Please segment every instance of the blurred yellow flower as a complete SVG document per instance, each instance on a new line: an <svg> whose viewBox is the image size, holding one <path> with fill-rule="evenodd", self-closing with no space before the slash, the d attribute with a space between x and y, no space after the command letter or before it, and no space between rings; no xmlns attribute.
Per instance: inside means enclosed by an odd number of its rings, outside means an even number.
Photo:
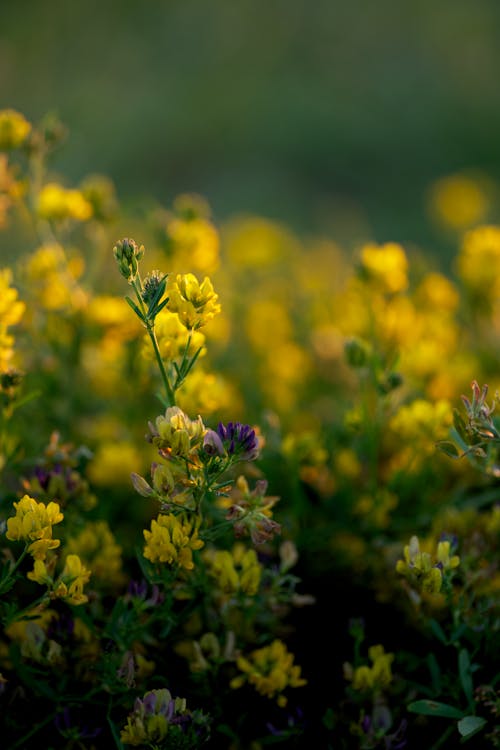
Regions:
<svg viewBox="0 0 500 750"><path fill-rule="evenodd" d="M17 148L23 144L26 140L31 131L32 126L22 114L12 109L4 109L0 111L0 150L4 150Z"/></svg>
<svg viewBox="0 0 500 750"><path fill-rule="evenodd" d="M92 205L85 199L80 191L75 189L67 189L56 183L47 183L41 190L38 196L37 205L37 211L40 217L48 220L55 221L67 219L73 219L77 221L85 221L91 218L92 214Z"/></svg>

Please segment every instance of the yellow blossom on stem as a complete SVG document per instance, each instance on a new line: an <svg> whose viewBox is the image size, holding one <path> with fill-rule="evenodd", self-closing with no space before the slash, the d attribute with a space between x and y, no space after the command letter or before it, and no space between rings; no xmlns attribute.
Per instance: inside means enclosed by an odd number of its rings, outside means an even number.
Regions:
<svg viewBox="0 0 500 750"><path fill-rule="evenodd" d="M161 514L151 522L151 530L144 530L144 537L146 541L144 549L144 557L154 563L166 563L170 565L178 565L187 570L194 569L194 564L191 551L199 549L205 544L198 537L198 529L185 518L171 514Z"/></svg>
<svg viewBox="0 0 500 750"><path fill-rule="evenodd" d="M285 644L277 638L269 645L251 652L248 658L243 656L238 658L237 665L242 674L232 679L230 685L234 689L240 688L247 682L255 687L258 693L269 698L276 698L278 704L282 707L286 705L287 699L282 692L288 687L300 687L307 684L307 680L301 678L301 667L293 664L294 655L288 651Z"/></svg>
<svg viewBox="0 0 500 750"><path fill-rule="evenodd" d="M169 300L168 307L170 311L177 313L182 324L189 330L196 330L202 327L220 311L221 307L217 302L218 296L215 292L209 278L205 277L201 285L193 273L178 274L175 281L169 289Z"/></svg>
<svg viewBox="0 0 500 750"><path fill-rule="evenodd" d="M83 592L84 585L89 581L91 573L82 563L78 555L70 554L66 559L64 568L58 580L55 582L52 594L53 598L62 598L70 604L79 605L88 601L88 597Z"/></svg>
<svg viewBox="0 0 500 750"><path fill-rule="evenodd" d="M253 596L257 593L260 583L262 572L262 567L258 560L257 555L254 549L246 549L243 544L237 543L231 551L210 549L203 555L210 576L216 580L217 586L223 592L230 595L235 594L240 591L249 596Z"/></svg>
<svg viewBox="0 0 500 750"><path fill-rule="evenodd" d="M198 446L205 432L205 428L200 416L195 420L191 420L178 406L167 407L165 414L157 417L155 424L149 423L151 435L148 439L163 453L170 455L188 458L194 448Z"/></svg>
<svg viewBox="0 0 500 750"><path fill-rule="evenodd" d="M377 691L385 688L392 682L392 676L391 665L394 659L394 654L385 652L384 648L380 643L369 648L368 652L369 658L372 663L371 666L364 664L353 669L352 665L348 663L344 663L344 674L347 679L352 682L353 689L360 692Z"/></svg>
<svg viewBox="0 0 500 750"><path fill-rule="evenodd" d="M437 546L437 551L434 559L429 552L421 551L418 536L412 536L409 544L404 547L404 560L397 560L396 571L405 577L416 590L433 594L440 592L443 580L443 572L456 568L460 562L460 558L455 555L450 557L450 541L440 541Z"/></svg>
<svg viewBox="0 0 500 750"><path fill-rule="evenodd" d="M18 503L14 502L16 510L16 515L7 519L7 527L6 538L12 541L24 540L31 543L27 550L36 559L44 560L48 550L57 548L60 544L60 540L52 539L52 526L62 521L63 517L58 504L50 501L47 506L42 502L38 502L29 496L25 494Z"/></svg>

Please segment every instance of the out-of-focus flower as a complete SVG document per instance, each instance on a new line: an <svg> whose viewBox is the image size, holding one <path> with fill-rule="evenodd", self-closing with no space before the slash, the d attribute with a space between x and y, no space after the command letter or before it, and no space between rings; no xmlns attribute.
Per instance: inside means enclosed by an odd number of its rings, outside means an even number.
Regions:
<svg viewBox="0 0 500 750"><path fill-rule="evenodd" d="M345 678L352 682L352 687L358 691L379 691L384 689L392 682L392 676L391 665L394 659L394 653L386 653L382 645L379 644L369 647L368 654L372 666L362 665L355 668L349 663L344 663L344 674Z"/></svg>
<svg viewBox="0 0 500 750"><path fill-rule="evenodd" d="M487 190L484 184L484 180L475 179L464 174L454 174L442 178L436 181L429 190L429 207L430 211L437 221L452 229L459 230L465 229L484 220L490 207L490 203Z"/></svg>
<svg viewBox="0 0 500 750"><path fill-rule="evenodd" d="M248 596L255 596L259 588L262 572L262 568L253 549L246 549L243 544L236 544L231 551L208 548L203 555L203 559L206 564L209 575L215 579L217 588L225 594L230 596L240 592Z"/></svg>
<svg viewBox="0 0 500 750"><path fill-rule="evenodd" d="M93 580L99 580L100 584L107 588L113 586L121 585L124 581L124 575L122 570L121 547L117 544L106 520L99 520L94 522L89 521L78 535L69 537L65 544L65 550L67 554L78 555L81 559L92 571Z"/></svg>
<svg viewBox="0 0 500 750"><path fill-rule="evenodd" d="M272 519L272 508L280 499L276 496L266 496L268 484L266 480L258 480L253 490L249 489L248 482L244 476L239 476L236 482L227 498L222 498L219 504L227 508L226 518L232 521L235 534L238 538L249 534L254 545L258 545L270 540L281 531L281 525Z"/></svg>
<svg viewBox="0 0 500 750"><path fill-rule="evenodd" d="M25 142L32 129L31 125L22 114L12 109L0 110L0 150L6 150L18 148Z"/></svg>
<svg viewBox="0 0 500 750"><path fill-rule="evenodd" d="M383 292L392 294L404 291L408 285L408 262L404 249L397 243L387 243L382 245L368 244L362 248L360 270L363 278L365 278Z"/></svg>
<svg viewBox="0 0 500 750"><path fill-rule="evenodd" d="M277 638L270 645L257 649L250 653L248 657L242 656L237 659L237 667L243 673L232 679L230 685L232 689L240 688L247 682L253 686L261 695L277 700L278 705L285 706L288 700L283 691L290 687L300 687L307 684L307 680L301 677L301 667L294 664L294 655L288 651L284 643Z"/></svg>
<svg viewBox="0 0 500 750"><path fill-rule="evenodd" d="M120 738L123 744L147 747L157 747L166 740L167 736L172 740L170 747L180 747L190 750L199 747L208 736L209 724L209 718L198 711L192 712L187 709L186 700L179 698L173 698L169 690L164 688L147 692L142 699L137 698L134 704L134 711L128 716L126 725L121 731Z"/></svg>
<svg viewBox="0 0 500 750"><path fill-rule="evenodd" d="M72 219L78 221L86 221L92 217L92 206L78 189L67 189L56 183L47 183L41 190L38 196L37 207L38 214L43 218L52 221L59 221L67 219Z"/></svg>

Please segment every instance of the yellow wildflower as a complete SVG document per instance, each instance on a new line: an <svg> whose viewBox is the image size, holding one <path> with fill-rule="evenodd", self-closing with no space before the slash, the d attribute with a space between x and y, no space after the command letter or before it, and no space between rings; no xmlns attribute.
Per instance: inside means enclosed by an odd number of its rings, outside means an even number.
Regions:
<svg viewBox="0 0 500 750"><path fill-rule="evenodd" d="M4 150L17 148L25 142L31 130L31 125L22 114L12 109L0 110L0 150Z"/></svg>
<svg viewBox="0 0 500 750"><path fill-rule="evenodd" d="M412 536L409 545L404 546L404 560L397 560L396 571L405 577L416 590L429 593L437 593L441 590L443 578L443 571L452 570L460 564L460 558L455 555L450 558L450 541L439 541L434 561L429 552L421 551L418 536Z"/></svg>
<svg viewBox="0 0 500 750"><path fill-rule="evenodd" d="M85 199L80 191L75 189L67 189L56 183L47 183L41 190L38 197L37 207L37 211L40 216L48 220L63 220L69 218L78 221L85 221L92 217L92 205Z"/></svg>
<svg viewBox="0 0 500 750"><path fill-rule="evenodd" d="M146 541L144 549L144 557L154 563L159 562L171 565L175 564L187 570L194 569L194 564L191 551L199 549L205 544L198 537L198 530L184 517L171 514L161 514L151 522L151 531L144 530L144 537Z"/></svg>
<svg viewBox="0 0 500 750"><path fill-rule="evenodd" d="M208 574L216 580L217 586L222 592L231 595L240 592L249 596L254 596L257 592L260 584L262 569L254 549L246 549L242 543L234 545L232 551L209 549L204 556L204 560L207 564Z"/></svg>
<svg viewBox="0 0 500 750"><path fill-rule="evenodd" d="M439 222L453 229L464 229L483 220L489 208L489 198L483 186L479 180L462 174L454 174L437 180L431 187L429 195L431 211Z"/></svg>
<svg viewBox="0 0 500 750"><path fill-rule="evenodd" d="M191 273L178 274L175 281L168 288L169 299L168 308L179 315L179 319L188 330L197 330L203 326L219 312L221 308L217 302L218 296L215 292L209 278L205 277L202 283Z"/></svg>
<svg viewBox="0 0 500 750"><path fill-rule="evenodd" d="M285 644L277 638L269 645L255 650L247 657L242 656L237 659L237 667L243 673L231 680L230 687L234 689L240 688L247 682L254 686L258 693L269 698L276 698L278 704L282 707L286 705L287 699L282 692L288 687L300 687L307 684L307 680L301 678L301 667L293 664L294 655L288 651Z"/></svg>
<svg viewBox="0 0 500 750"><path fill-rule="evenodd" d="M368 653L369 658L372 663L371 666L364 664L353 669L352 665L348 663L344 663L344 675L352 684L353 689L362 692L374 690L377 691L385 688L392 682L392 676L391 665L394 659L394 653L385 653L384 647L380 644L369 647Z"/></svg>
<svg viewBox="0 0 500 750"><path fill-rule="evenodd" d="M121 548L116 542L107 522L102 520L88 523L77 536L68 538L64 548L68 554L77 554L92 570L93 579L99 579L102 584L107 587L123 583L124 577L122 570Z"/></svg>
<svg viewBox="0 0 500 750"><path fill-rule="evenodd" d="M361 267L363 274L383 292L392 293L404 291L408 285L407 273L408 269L408 262L404 249L397 243L387 243L380 246L373 244L366 244L361 251Z"/></svg>
<svg viewBox="0 0 500 750"><path fill-rule="evenodd" d="M83 592L83 587L89 580L91 574L89 570L85 568L78 555L71 554L66 557L64 568L59 578L54 584L52 596L58 598L62 598L70 604L79 605L88 601L88 597Z"/></svg>
<svg viewBox="0 0 500 750"><path fill-rule="evenodd" d="M42 502L38 502L25 494L18 503L14 502L16 510L16 515L8 519L6 537L12 541L23 540L31 543L27 550L36 559L44 560L48 550L56 548L60 545L60 541L52 538L52 526L63 521L63 515L60 511L60 506L53 501L46 505Z"/></svg>
<svg viewBox="0 0 500 750"><path fill-rule="evenodd" d="M177 406L167 408L165 414L157 417L153 426L150 422L151 442L162 451L166 452L170 455L188 458L191 453L200 443L206 430L199 415L196 420L192 420Z"/></svg>

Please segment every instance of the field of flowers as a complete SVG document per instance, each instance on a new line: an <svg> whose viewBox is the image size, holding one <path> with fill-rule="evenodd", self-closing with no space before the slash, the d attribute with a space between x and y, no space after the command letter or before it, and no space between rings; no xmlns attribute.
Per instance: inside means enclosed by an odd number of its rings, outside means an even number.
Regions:
<svg viewBox="0 0 500 750"><path fill-rule="evenodd" d="M216 226L205 198L183 193L168 207L151 204L136 212L123 209L110 179L91 173L76 187L51 169L51 155L68 134L54 117L34 125L16 110L2 110L0 118L0 741L5 750L118 748L254 750L276 744L323 749L500 748L500 570L500 426L494 410L500 378L500 226L486 222L488 197L481 184L457 175L434 185L431 197L434 214L457 238L453 274L442 273L428 253L394 243L369 243L349 253L329 238L298 239L286 226L252 215ZM12 253L4 235L24 250Z"/></svg>

